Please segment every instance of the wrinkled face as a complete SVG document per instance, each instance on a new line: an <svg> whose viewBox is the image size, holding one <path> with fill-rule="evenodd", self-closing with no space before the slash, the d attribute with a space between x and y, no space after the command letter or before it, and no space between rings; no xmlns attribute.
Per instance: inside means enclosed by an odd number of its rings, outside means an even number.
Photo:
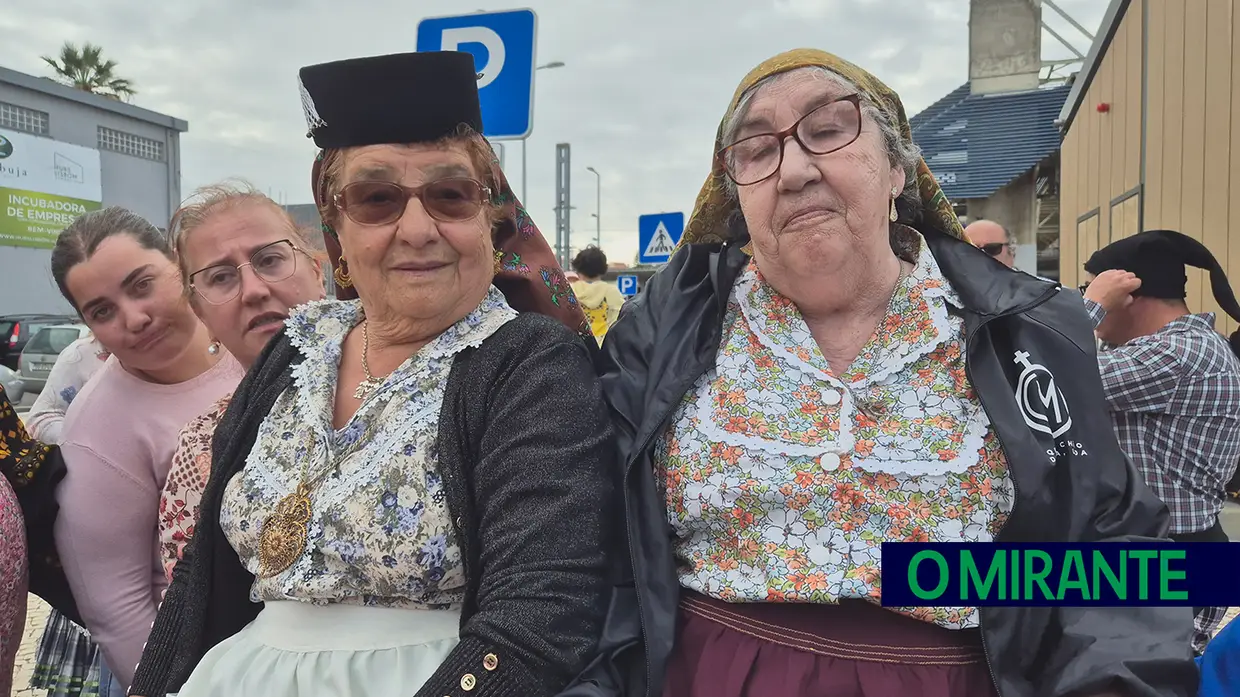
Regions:
<svg viewBox="0 0 1240 697"><path fill-rule="evenodd" d="M890 253L888 220L893 188L900 192L904 185L904 173L890 164L881 133L871 118L863 117L860 135L849 145L824 155L807 154L792 137L785 140L783 161L775 175L754 185L738 187L739 202L752 239L756 259L765 276L779 290L779 278L789 274L801 276L822 275L856 262L859 252L868 258ZM786 129L804 115L827 102L849 95L840 87L814 72L799 70L788 73L759 89L732 140Z"/></svg>
<svg viewBox="0 0 1240 697"><path fill-rule="evenodd" d="M484 206L469 219L447 222L431 217L418 197L411 197L398 220L382 225L361 225L341 212L336 226L349 274L369 315L379 314L418 321L437 320L448 326L471 312L484 298L494 276L494 266L490 208ZM374 145L347 150L339 187L362 181L392 182L415 189L435 180L464 177L483 181L464 146L455 144L446 148L421 145Z"/></svg>
<svg viewBox="0 0 1240 697"><path fill-rule="evenodd" d="M71 268L66 275L66 284L84 320L101 344L118 358L126 368L149 372L167 369L181 356L199 324L185 296L179 270L175 263L158 251L142 247L134 236L123 233L104 239L91 257Z"/></svg>
<svg viewBox="0 0 1240 697"><path fill-rule="evenodd" d="M192 305L214 339L218 340L245 366L252 364L269 340L282 328L291 308L324 297L323 279L319 263L295 245L299 244L287 218L270 204L248 202L213 213L199 226L191 232L181 246L182 261L191 272Z"/></svg>

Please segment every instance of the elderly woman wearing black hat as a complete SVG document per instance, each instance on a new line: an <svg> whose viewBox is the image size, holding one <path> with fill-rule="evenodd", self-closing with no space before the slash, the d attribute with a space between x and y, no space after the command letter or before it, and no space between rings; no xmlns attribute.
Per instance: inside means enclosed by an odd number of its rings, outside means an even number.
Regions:
<svg viewBox="0 0 1240 697"><path fill-rule="evenodd" d="M298 308L243 381L215 435L213 470L202 500L199 525L160 610L131 692L146 695L218 696L371 695L553 695L569 681L596 645L609 596L604 549L613 518L614 439L592 369L588 327L550 250L515 199L483 137L473 60L468 54L447 52L383 56L312 66L301 70L302 96L311 135L322 151L314 167L314 187L339 287L356 301L323 301Z"/></svg>
<svg viewBox="0 0 1240 697"><path fill-rule="evenodd" d="M1094 253L1083 268L1094 278L1081 290L1105 350L1098 355L1108 405L1121 447L1141 471L1148 484L1167 505L1171 515L1170 538L1182 542L1228 542L1218 518L1227 497L1226 487L1235 474L1240 452L1240 331L1232 334L1230 343L1216 331L1214 313L1191 313L1186 303L1186 265L1208 270L1214 299L1227 314L1240 322L1240 308L1221 265L1203 244L1181 233L1167 230L1151 230L1115 242ZM1201 653L1221 618L1225 608L1197 608L1194 648Z"/></svg>

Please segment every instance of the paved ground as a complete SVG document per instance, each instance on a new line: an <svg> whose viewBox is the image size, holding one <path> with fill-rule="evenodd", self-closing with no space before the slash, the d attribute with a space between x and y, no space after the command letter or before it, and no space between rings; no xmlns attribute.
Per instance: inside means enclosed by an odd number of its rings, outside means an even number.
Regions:
<svg viewBox="0 0 1240 697"><path fill-rule="evenodd" d="M21 647L17 657L15 674L13 683L14 687L13 697L42 697L45 691L37 691L29 689L30 678L34 668L35 654L40 636L49 611L48 606L35 596L29 595L29 602L26 627Z"/></svg>

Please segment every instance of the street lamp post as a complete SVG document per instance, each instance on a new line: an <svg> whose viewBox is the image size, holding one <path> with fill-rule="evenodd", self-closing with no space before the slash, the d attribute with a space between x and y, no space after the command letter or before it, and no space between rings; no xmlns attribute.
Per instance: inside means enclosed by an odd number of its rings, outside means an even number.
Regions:
<svg viewBox="0 0 1240 697"><path fill-rule="evenodd" d="M593 167L591 166L586 169L596 176L596 212L594 216L596 219L596 246L601 248L601 174Z"/></svg>
<svg viewBox="0 0 1240 697"><path fill-rule="evenodd" d="M522 191L521 200L524 205L528 205L527 194L527 158L526 145L528 137L521 139L522 147ZM561 61L553 61L536 67L535 71L539 70L560 68L565 66L565 63Z"/></svg>

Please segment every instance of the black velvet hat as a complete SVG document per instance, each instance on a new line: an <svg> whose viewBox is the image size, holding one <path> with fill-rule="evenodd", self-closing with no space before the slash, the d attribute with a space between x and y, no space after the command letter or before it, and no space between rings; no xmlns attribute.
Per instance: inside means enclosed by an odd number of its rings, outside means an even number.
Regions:
<svg viewBox="0 0 1240 697"><path fill-rule="evenodd" d="M445 51L409 53L344 60L305 67L300 70L301 96L310 136L321 149L434 141L455 131L461 123L481 134L483 130L474 59L470 53Z"/></svg>
<svg viewBox="0 0 1240 697"><path fill-rule="evenodd" d="M1234 319L1240 321L1240 308L1223 268L1208 248L1195 239L1178 232L1167 230L1150 230L1119 240L1096 251L1084 265L1085 271L1096 276L1105 271L1117 269L1131 272L1141 280L1141 286L1132 295L1166 299L1185 299L1187 284L1186 265L1207 270L1210 275L1212 292L1220 307Z"/></svg>

